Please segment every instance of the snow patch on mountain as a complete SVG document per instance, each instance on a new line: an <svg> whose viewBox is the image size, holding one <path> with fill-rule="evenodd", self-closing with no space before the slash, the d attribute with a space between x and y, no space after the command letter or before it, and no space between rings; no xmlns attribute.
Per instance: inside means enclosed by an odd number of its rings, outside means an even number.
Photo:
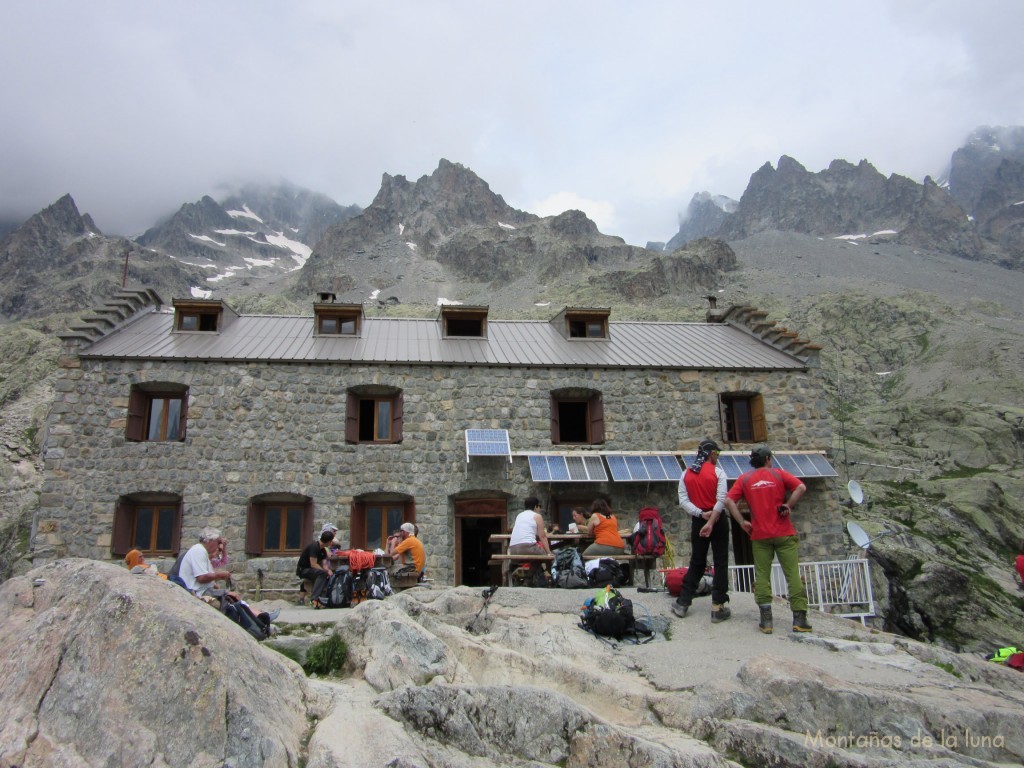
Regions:
<svg viewBox="0 0 1024 768"><path fill-rule="evenodd" d="M207 242L220 247L226 247L226 243L219 242L210 237L206 235L198 235L189 233L189 237L200 241Z"/></svg>
<svg viewBox="0 0 1024 768"><path fill-rule="evenodd" d="M247 204L243 204L243 210L231 210L225 211L231 216L235 218L250 218L262 224L263 220L249 208Z"/></svg>

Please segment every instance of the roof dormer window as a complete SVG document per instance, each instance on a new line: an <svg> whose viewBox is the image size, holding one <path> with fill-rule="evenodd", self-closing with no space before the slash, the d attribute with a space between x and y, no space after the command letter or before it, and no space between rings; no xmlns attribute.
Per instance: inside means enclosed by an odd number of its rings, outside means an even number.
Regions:
<svg viewBox="0 0 1024 768"><path fill-rule="evenodd" d="M361 304L341 304L329 302L314 304L315 326L315 335L330 336L359 336L361 331L363 317L363 309Z"/></svg>
<svg viewBox="0 0 1024 768"><path fill-rule="evenodd" d="M486 338L486 332L488 307L444 306L441 310L440 321L442 325L442 337L447 338Z"/></svg>
<svg viewBox="0 0 1024 768"><path fill-rule="evenodd" d="M204 332L215 333L222 330L230 318L236 316L221 300L174 300L173 304L175 312L174 330L182 332Z"/></svg>
<svg viewBox="0 0 1024 768"><path fill-rule="evenodd" d="M552 321L567 339L609 339L609 323L610 309L604 308L567 308Z"/></svg>

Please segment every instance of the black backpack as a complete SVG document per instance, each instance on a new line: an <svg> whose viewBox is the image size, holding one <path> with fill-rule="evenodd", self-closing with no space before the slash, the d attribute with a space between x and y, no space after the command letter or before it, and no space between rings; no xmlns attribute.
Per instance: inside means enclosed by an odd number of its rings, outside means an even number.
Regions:
<svg viewBox="0 0 1024 768"><path fill-rule="evenodd" d="M629 637L634 644L646 643L653 639L654 633L647 623L636 621L632 602L613 587L609 586L598 592L596 596L587 600L580 614L580 626L601 638L611 638L616 641Z"/></svg>
<svg viewBox="0 0 1024 768"><path fill-rule="evenodd" d="M582 559L577 548L573 547L568 547L557 550L552 569L552 577L554 586L562 588L580 588L590 586L584 567Z"/></svg>
<svg viewBox="0 0 1024 768"><path fill-rule="evenodd" d="M320 603L327 608L343 608L350 607L352 603L353 587L352 576L348 568L341 568L331 575L320 596Z"/></svg>
<svg viewBox="0 0 1024 768"><path fill-rule="evenodd" d="M223 590L211 590L209 595L219 600L221 612L244 629L257 640L262 641L269 637L271 633L269 620L266 614L256 615L244 604L231 597Z"/></svg>
<svg viewBox="0 0 1024 768"><path fill-rule="evenodd" d="M587 578L590 586L599 587L608 586L619 587L625 585L627 580L625 571L618 561L610 558L603 558L598 561L598 565L587 574Z"/></svg>
<svg viewBox="0 0 1024 768"><path fill-rule="evenodd" d="M632 631L634 623L632 602L611 586L598 592L596 596L587 600L581 614L581 626L599 636L621 639Z"/></svg>

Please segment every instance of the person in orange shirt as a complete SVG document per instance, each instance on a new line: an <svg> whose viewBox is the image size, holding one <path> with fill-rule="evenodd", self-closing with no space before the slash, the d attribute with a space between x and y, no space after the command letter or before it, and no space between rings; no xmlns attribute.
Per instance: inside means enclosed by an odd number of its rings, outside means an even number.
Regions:
<svg viewBox="0 0 1024 768"><path fill-rule="evenodd" d="M413 523L406 522L401 525L396 535L389 537L387 555L398 559L392 563L392 574L406 566L406 553L410 556L417 574L422 574L425 567L425 550L423 545L416 535L416 528Z"/></svg>
<svg viewBox="0 0 1024 768"><path fill-rule="evenodd" d="M624 553L625 544L618 531L618 523L616 518L605 499L597 498L592 504L589 513L573 509L573 517L578 527L586 529L586 533L594 538L594 542L585 549L582 554L586 556L603 555L620 555Z"/></svg>

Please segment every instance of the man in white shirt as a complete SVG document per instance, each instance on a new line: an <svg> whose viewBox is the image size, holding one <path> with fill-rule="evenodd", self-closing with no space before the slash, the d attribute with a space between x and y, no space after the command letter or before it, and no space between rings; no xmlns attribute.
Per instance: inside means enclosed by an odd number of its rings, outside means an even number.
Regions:
<svg viewBox="0 0 1024 768"><path fill-rule="evenodd" d="M201 598L214 588L216 580L228 580L231 575L229 571L214 571L211 562L211 557L216 555L222 539L221 532L214 528L205 528L200 532L199 542L191 547L182 559L178 575L185 582L186 588Z"/></svg>

